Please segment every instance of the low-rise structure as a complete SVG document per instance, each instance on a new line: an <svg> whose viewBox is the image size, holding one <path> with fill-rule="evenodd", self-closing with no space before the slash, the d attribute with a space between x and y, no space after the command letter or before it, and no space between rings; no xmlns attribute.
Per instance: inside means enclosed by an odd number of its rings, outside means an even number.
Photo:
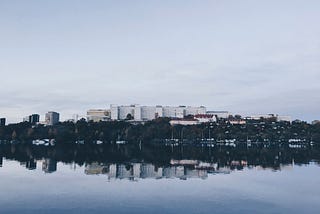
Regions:
<svg viewBox="0 0 320 214"><path fill-rule="evenodd" d="M313 125L318 124L320 124L320 120L316 120L312 121L312 123Z"/></svg>
<svg viewBox="0 0 320 214"><path fill-rule="evenodd" d="M99 122L100 121L107 121L111 120L111 111L106 109L91 109L87 111L87 121Z"/></svg>
<svg viewBox="0 0 320 214"><path fill-rule="evenodd" d="M183 119L178 118L170 120L169 124L170 122L170 125L174 126L172 125L198 125L199 123L200 122L196 119Z"/></svg>
<svg viewBox="0 0 320 214"><path fill-rule="evenodd" d="M259 115L255 115L247 117L245 118L248 120L254 120L269 119L273 119L278 122L292 122L292 120L290 116L285 116L274 114L263 114Z"/></svg>
<svg viewBox="0 0 320 214"><path fill-rule="evenodd" d="M231 114L227 111L207 111L206 114L215 116L219 119L227 119Z"/></svg>
<svg viewBox="0 0 320 214"><path fill-rule="evenodd" d="M200 124L201 123L216 122L216 117L215 115L205 114L198 114L194 116L194 119L198 120Z"/></svg>
<svg viewBox="0 0 320 214"><path fill-rule="evenodd" d="M232 119L228 121L230 124L235 125L242 125L246 124L246 120L240 119Z"/></svg>

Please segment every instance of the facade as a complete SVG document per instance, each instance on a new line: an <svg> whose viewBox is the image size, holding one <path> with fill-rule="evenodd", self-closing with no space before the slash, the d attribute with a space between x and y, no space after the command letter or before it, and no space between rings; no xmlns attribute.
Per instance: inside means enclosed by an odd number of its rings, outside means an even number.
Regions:
<svg viewBox="0 0 320 214"><path fill-rule="evenodd" d="M91 109L87 111L87 121L99 122L100 121L107 121L111 119L111 112L110 110L102 109Z"/></svg>
<svg viewBox="0 0 320 214"><path fill-rule="evenodd" d="M170 125L174 126L175 125L195 125L199 124L199 121L195 119L174 119L169 121Z"/></svg>
<svg viewBox="0 0 320 214"><path fill-rule="evenodd" d="M233 120L229 120L228 122L233 125L242 125L246 124L246 120L240 119L231 119Z"/></svg>
<svg viewBox="0 0 320 214"><path fill-rule="evenodd" d="M278 123L279 121L292 122L292 120L290 116L279 116L278 114L277 119Z"/></svg>
<svg viewBox="0 0 320 214"><path fill-rule="evenodd" d="M139 120L137 121L141 120L141 109L139 105L131 105L125 106L111 105L110 108L110 112L111 120L121 120L130 119Z"/></svg>
<svg viewBox="0 0 320 214"><path fill-rule="evenodd" d="M116 105L112 105L114 104L110 105L111 120L118 120L119 110L118 106Z"/></svg>
<svg viewBox="0 0 320 214"><path fill-rule="evenodd" d="M122 106L114 105L110 105L110 116L111 120L123 120L131 118L135 121L146 121L153 120L160 117L177 118L183 118L186 116L200 114L205 114L206 110L204 106L197 107L185 106L177 106L179 107L171 106L141 106L136 104L134 105L120 105ZM129 114L132 117L128 117Z"/></svg>
<svg viewBox="0 0 320 214"><path fill-rule="evenodd" d="M194 117L194 119L198 120L200 124L201 123L216 122L216 117L215 115L205 114L196 114Z"/></svg>
<svg viewBox="0 0 320 214"><path fill-rule="evenodd" d="M182 118L184 117L185 107L186 106L173 107L175 106L167 106L163 107L163 117L174 118Z"/></svg>
<svg viewBox="0 0 320 214"><path fill-rule="evenodd" d="M59 115L60 117L59 113L51 111L45 114L45 124L50 125L54 125L58 123L59 123Z"/></svg>
<svg viewBox="0 0 320 214"><path fill-rule="evenodd" d="M152 120L156 118L156 107L154 106L142 106L141 109L141 119L144 120Z"/></svg>
<svg viewBox="0 0 320 214"><path fill-rule="evenodd" d="M6 124L6 118L0 118L0 126L5 126Z"/></svg>
<svg viewBox="0 0 320 214"><path fill-rule="evenodd" d="M33 124L34 124L38 123L40 119L40 115L36 114L33 114L29 116L29 122Z"/></svg>
<svg viewBox="0 0 320 214"><path fill-rule="evenodd" d="M220 118L224 119L227 119L230 115L231 114L227 111L208 111L205 113L209 115L213 115L216 116L219 120Z"/></svg>
<svg viewBox="0 0 320 214"><path fill-rule="evenodd" d="M292 122L292 120L290 116L283 116L275 114L267 114L265 115L256 115L248 117L245 119L254 120L260 120L261 118L264 119L274 119L278 122L284 121L287 122Z"/></svg>
<svg viewBox="0 0 320 214"><path fill-rule="evenodd" d="M163 116L163 110L162 106L158 105L156 107L156 116L155 114L156 118L164 117Z"/></svg>
<svg viewBox="0 0 320 214"><path fill-rule="evenodd" d="M264 114L266 115L263 114L261 115L253 115L249 117L249 119L254 120L260 120L261 118L264 119L270 119L275 118L278 116L274 114Z"/></svg>
<svg viewBox="0 0 320 214"><path fill-rule="evenodd" d="M206 108L203 106L197 107L187 106L184 110L184 114L185 116L192 115L201 115L206 114Z"/></svg>
<svg viewBox="0 0 320 214"><path fill-rule="evenodd" d="M39 123L40 117L40 115L38 114L33 114L28 116L27 116L23 118L23 122L28 122L32 124L34 124Z"/></svg>

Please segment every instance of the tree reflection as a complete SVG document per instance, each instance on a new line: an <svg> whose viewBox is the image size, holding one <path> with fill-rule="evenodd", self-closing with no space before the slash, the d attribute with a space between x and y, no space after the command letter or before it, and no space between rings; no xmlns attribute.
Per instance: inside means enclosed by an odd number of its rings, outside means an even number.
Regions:
<svg viewBox="0 0 320 214"><path fill-rule="evenodd" d="M106 174L109 179L127 179L134 180L146 178L176 178L185 179L195 177L205 179L209 174L222 173L229 173L234 170L241 170L254 167L267 168L278 170L293 164L308 164L312 161L318 162L320 158L320 153L318 149L298 148L249 148L245 147L236 148L224 146L216 147L202 147L190 145L167 146L155 144L146 144L142 146L135 144L115 145L117 144L87 145L63 145L51 147L40 146L36 146L28 144L6 144L0 146L0 167L4 158L18 161L29 170L33 170L37 168L37 161L42 161L42 170L46 173L51 173L57 170L57 163L61 162L69 164L76 164L85 167L85 174Z"/></svg>

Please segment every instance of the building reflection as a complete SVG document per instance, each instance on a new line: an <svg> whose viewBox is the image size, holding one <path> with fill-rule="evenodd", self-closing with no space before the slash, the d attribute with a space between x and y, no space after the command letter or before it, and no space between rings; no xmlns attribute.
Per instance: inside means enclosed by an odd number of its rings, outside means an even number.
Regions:
<svg viewBox="0 0 320 214"><path fill-rule="evenodd" d="M108 176L108 180L117 179L122 179L135 180L151 178L155 179L172 178L177 178L183 180L193 178L197 178L206 179L208 176L208 174L228 173L232 172L230 168L223 167L219 168L217 163L208 163L199 161L189 160L172 160L168 166L163 166L157 167L153 164L149 163L131 163L121 164L123 163L115 164L100 164L96 162L86 165L85 170L85 174L90 175L95 175L100 174Z"/></svg>
<svg viewBox="0 0 320 214"><path fill-rule="evenodd" d="M37 166L37 161L34 159L27 161L26 164L26 168L30 170L35 170Z"/></svg>
<svg viewBox="0 0 320 214"><path fill-rule="evenodd" d="M52 159L44 159L42 163L42 170L46 173L51 173L56 171L57 169L57 161L56 161Z"/></svg>
<svg viewBox="0 0 320 214"><path fill-rule="evenodd" d="M128 145L118 146L120 145L100 147L96 146L88 147L83 146L75 147L39 147L31 145L9 145L0 145L0 167L8 160L14 160L19 161L20 165L30 170L36 170L38 164L44 173L52 173L57 171L57 163L63 163L68 166L72 170L83 170L86 175L101 175L106 176L108 180L121 179L136 181L142 179L170 179L174 178L184 180L192 178L205 179L214 174L228 174L233 171L246 169L266 170L264 169L279 170L289 170L295 165L307 164L311 162L319 163L320 157L320 153L318 150L276 149L268 149L263 152L259 149L249 149L245 148L241 149L219 148L185 147L178 148L173 150L169 147L152 147L140 150L140 147L133 147Z"/></svg>

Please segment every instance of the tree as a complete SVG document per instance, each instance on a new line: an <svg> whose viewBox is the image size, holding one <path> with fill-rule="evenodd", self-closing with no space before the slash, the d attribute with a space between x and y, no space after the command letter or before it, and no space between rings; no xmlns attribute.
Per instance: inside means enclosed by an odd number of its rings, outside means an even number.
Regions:
<svg viewBox="0 0 320 214"><path fill-rule="evenodd" d="M135 118L130 114L131 113L127 114L126 119L127 120L133 120Z"/></svg>

